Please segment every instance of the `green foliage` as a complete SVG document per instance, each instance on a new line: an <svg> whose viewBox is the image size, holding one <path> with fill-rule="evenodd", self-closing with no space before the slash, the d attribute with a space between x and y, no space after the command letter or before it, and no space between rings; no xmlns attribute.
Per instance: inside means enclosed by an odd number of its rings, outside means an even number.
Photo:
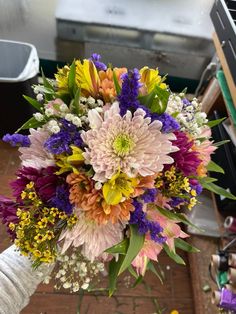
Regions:
<svg viewBox="0 0 236 314"><path fill-rule="evenodd" d="M148 108L149 108L152 113L156 113L161 114L164 112L165 112L167 105L170 93L166 90L161 88L157 85L153 90L152 92L147 95L143 96L141 96L138 98L140 102Z"/></svg>
<svg viewBox="0 0 236 314"><path fill-rule="evenodd" d="M176 247L184 251L185 251L192 253L196 253L201 251L180 238L176 238L174 241L175 243L175 247Z"/></svg>
<svg viewBox="0 0 236 314"><path fill-rule="evenodd" d="M214 193L225 197L233 200L236 200L236 196L235 196L231 193L224 189L225 188L220 187L214 183L212 182L208 182L210 183L203 182L202 184L203 188L204 188Z"/></svg>
<svg viewBox="0 0 236 314"><path fill-rule="evenodd" d="M41 126L46 122L44 121L40 122L38 121L33 117L32 117L22 125L16 132L17 133L21 131L22 130L28 129L31 128L36 128Z"/></svg>
<svg viewBox="0 0 236 314"><path fill-rule="evenodd" d="M115 71L113 69L113 79L116 92L117 95L119 95L121 90L121 88L118 81Z"/></svg>
<svg viewBox="0 0 236 314"><path fill-rule="evenodd" d="M216 172L224 174L224 169L222 168L214 162L211 160L208 164L206 168L207 168L208 171Z"/></svg>
<svg viewBox="0 0 236 314"><path fill-rule="evenodd" d="M166 245L168 244L164 244L163 247L168 256L172 259L177 263L183 265L185 265L185 261L174 251L169 250L171 249Z"/></svg>
<svg viewBox="0 0 236 314"><path fill-rule="evenodd" d="M75 98L74 97L76 94L77 90L77 86L75 80L76 71L75 60L74 60L70 67L70 69L68 77L68 87L71 98Z"/></svg>
<svg viewBox="0 0 236 314"><path fill-rule="evenodd" d="M213 127L219 124L226 119L225 117L220 119L209 121L208 121L207 125L212 128Z"/></svg>
<svg viewBox="0 0 236 314"><path fill-rule="evenodd" d="M29 97L30 96L23 95L24 98L37 110L42 113L43 113L42 106L38 101L33 98Z"/></svg>

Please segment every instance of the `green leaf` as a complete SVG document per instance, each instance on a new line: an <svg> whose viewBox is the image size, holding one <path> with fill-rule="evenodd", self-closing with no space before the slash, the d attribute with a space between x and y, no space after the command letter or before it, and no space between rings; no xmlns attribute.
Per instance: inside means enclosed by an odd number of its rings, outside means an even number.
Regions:
<svg viewBox="0 0 236 314"><path fill-rule="evenodd" d="M152 92L147 95L143 96L141 96L138 98L141 103L150 109L152 113L155 113L162 114L166 109L170 93L166 90L162 89L157 85L156 85Z"/></svg>
<svg viewBox="0 0 236 314"><path fill-rule="evenodd" d="M75 94L75 98L72 100L71 105L71 109L72 113L74 113L78 115L79 115L80 111L79 103L81 91L80 87L79 89L78 87Z"/></svg>
<svg viewBox="0 0 236 314"><path fill-rule="evenodd" d="M167 105L170 94L167 90L163 89L162 89L158 86L156 86L155 89L156 94L153 100L153 102L150 107L151 112L154 113L163 114L161 113L165 112Z"/></svg>
<svg viewBox="0 0 236 314"><path fill-rule="evenodd" d="M206 168L207 168L208 171L216 172L224 174L224 169L222 168L214 162L211 160L208 164Z"/></svg>
<svg viewBox="0 0 236 314"><path fill-rule="evenodd" d="M209 177L198 177L198 180L200 184L209 183L210 182L214 182L218 181L218 179Z"/></svg>
<svg viewBox="0 0 236 314"><path fill-rule="evenodd" d="M113 69L113 79L116 92L117 95L119 95L121 90L121 88L118 81L115 71Z"/></svg>
<svg viewBox="0 0 236 314"><path fill-rule="evenodd" d="M46 122L41 122L37 121L34 117L32 117L22 125L16 132L17 133L22 130L32 128L36 128L43 125Z"/></svg>
<svg viewBox="0 0 236 314"><path fill-rule="evenodd" d="M111 297L113 294L116 288L117 279L119 270L123 261L125 257L124 255L120 255L118 261L114 260L116 259L114 257L111 262L109 264L109 296Z"/></svg>
<svg viewBox="0 0 236 314"><path fill-rule="evenodd" d="M50 90L54 91L54 87L50 82L45 76L42 67L41 70L43 82L44 87L45 87Z"/></svg>
<svg viewBox="0 0 236 314"><path fill-rule="evenodd" d="M75 81L76 68L75 64L75 60L74 60L70 67L70 69L68 77L68 86L69 92L72 98L73 98L76 92L77 87Z"/></svg>
<svg viewBox="0 0 236 314"><path fill-rule="evenodd" d="M190 252L192 253L196 253L201 251L180 238L176 238L174 241L175 243L175 247L176 247L184 251Z"/></svg>
<svg viewBox="0 0 236 314"><path fill-rule="evenodd" d="M225 117L220 119L209 121L208 121L207 125L211 128L219 124L227 118Z"/></svg>
<svg viewBox="0 0 236 314"><path fill-rule="evenodd" d="M129 240L130 239L126 238L124 240L117 244L111 247L104 251L111 254L118 254L116 253L122 254L126 254L126 253L128 249L129 244Z"/></svg>
<svg viewBox="0 0 236 314"><path fill-rule="evenodd" d="M118 275L119 275L127 269L139 252L143 246L145 237L144 235L140 235L138 231L138 227L135 225L130 225L130 235L129 246L126 254L122 264L118 273Z"/></svg>
<svg viewBox="0 0 236 314"><path fill-rule="evenodd" d="M163 279L164 279L163 275L158 273L155 267L151 261L149 261L147 266L147 270L149 270L155 274L158 278L163 285Z"/></svg>
<svg viewBox="0 0 236 314"><path fill-rule="evenodd" d="M163 247L168 256L172 259L177 263L183 265L185 265L185 262L178 254L173 251L171 251L167 245L168 244L164 244Z"/></svg>
<svg viewBox="0 0 236 314"><path fill-rule="evenodd" d="M214 143L214 146L218 147L225 144L230 142L230 140L224 140Z"/></svg>
<svg viewBox="0 0 236 314"><path fill-rule="evenodd" d="M177 221L179 221L196 229L200 231L202 231L202 230L190 222L184 214L176 213L173 212L166 209L161 208L157 206L156 207L157 209L161 214L169 219Z"/></svg>
<svg viewBox="0 0 236 314"><path fill-rule="evenodd" d="M45 96L45 100L48 101L52 100L55 97L53 97L55 94L54 88L53 86L45 76L43 71L41 67L41 71L43 80L43 85L45 85L40 87L43 91Z"/></svg>
<svg viewBox="0 0 236 314"><path fill-rule="evenodd" d="M30 96L23 95L23 96L34 108L42 113L43 113L42 106L38 101L33 98L29 97Z"/></svg>
<svg viewBox="0 0 236 314"><path fill-rule="evenodd" d="M138 275L134 269L133 268L131 264L128 268L128 270L132 276L136 279L138 279L139 276Z"/></svg>
<svg viewBox="0 0 236 314"><path fill-rule="evenodd" d="M223 188L218 186L215 184L211 182L207 183L203 183L202 186L206 189L214 193L225 197L231 199L236 200L236 196L235 196Z"/></svg>
<svg viewBox="0 0 236 314"><path fill-rule="evenodd" d="M139 284L142 282L143 278L143 276L139 275L135 282L134 283L132 287L133 288L134 288Z"/></svg>

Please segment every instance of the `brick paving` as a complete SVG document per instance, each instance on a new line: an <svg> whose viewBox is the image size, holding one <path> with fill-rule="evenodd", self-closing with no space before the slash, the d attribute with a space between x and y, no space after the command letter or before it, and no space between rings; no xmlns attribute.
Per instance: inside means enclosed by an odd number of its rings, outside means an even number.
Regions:
<svg viewBox="0 0 236 314"><path fill-rule="evenodd" d="M103 292L96 291L92 293L82 295L70 294L64 291L54 291L53 284L45 285L41 284L33 295L29 304L21 313L26 314L101 314L170 314L171 310L176 309L182 314L195 314L188 259L188 255L180 253L186 262L186 267L178 265L173 262L165 255L161 255L159 259L165 278L163 286L160 282L151 272L146 274L145 281L133 289L126 287L125 283L130 275L125 273L118 283L118 288L114 296L110 298ZM14 174L19 164L19 158L17 150L5 144L0 142L0 194L6 195L10 196L9 182L14 178ZM10 244L3 226L0 224L0 252L7 248ZM106 284L106 277L102 281L102 285Z"/></svg>

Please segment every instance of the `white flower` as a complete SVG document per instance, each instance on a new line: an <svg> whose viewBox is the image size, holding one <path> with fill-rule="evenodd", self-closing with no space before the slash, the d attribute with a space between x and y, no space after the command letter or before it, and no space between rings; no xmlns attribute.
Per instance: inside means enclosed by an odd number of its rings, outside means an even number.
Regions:
<svg viewBox="0 0 236 314"><path fill-rule="evenodd" d="M39 95L38 93L36 97L37 101L41 102L42 100L43 102L43 96L40 92Z"/></svg>
<svg viewBox="0 0 236 314"><path fill-rule="evenodd" d="M89 287L89 283L85 283L80 287L84 290L85 290Z"/></svg>
<svg viewBox="0 0 236 314"><path fill-rule="evenodd" d="M75 115L72 119L72 123L78 127L81 127L82 125L80 118L76 116Z"/></svg>
<svg viewBox="0 0 236 314"><path fill-rule="evenodd" d="M78 282L74 282L73 284L72 291L75 292L79 291L79 289L80 287Z"/></svg>
<svg viewBox="0 0 236 314"><path fill-rule="evenodd" d="M44 117L41 113L37 112L38 113L34 113L33 115L36 120L40 122L44 120Z"/></svg>
<svg viewBox="0 0 236 314"><path fill-rule="evenodd" d="M65 282L63 285L63 288L67 289L71 287L73 285L69 282Z"/></svg>
<svg viewBox="0 0 236 314"><path fill-rule="evenodd" d="M67 105L64 103L60 105L60 111L65 112L69 110Z"/></svg>
<svg viewBox="0 0 236 314"><path fill-rule="evenodd" d="M51 120L49 121L47 126L49 131L55 134L59 132L60 130L60 128L56 120Z"/></svg>
<svg viewBox="0 0 236 314"><path fill-rule="evenodd" d="M43 281L44 284L49 284L49 283L51 279L51 277L50 276L46 276Z"/></svg>
<svg viewBox="0 0 236 314"><path fill-rule="evenodd" d="M54 112L53 108L47 108L45 111L45 115L48 117L52 116L53 114L54 116Z"/></svg>
<svg viewBox="0 0 236 314"><path fill-rule="evenodd" d="M87 100L87 101L90 105L94 105L95 103L95 99L93 97L89 96Z"/></svg>
<svg viewBox="0 0 236 314"><path fill-rule="evenodd" d="M98 99L97 102L98 106L102 107L104 103L103 102L102 100Z"/></svg>
<svg viewBox="0 0 236 314"><path fill-rule="evenodd" d="M100 190L102 187L102 183L98 181L99 182L96 182L94 187L95 187L96 190Z"/></svg>

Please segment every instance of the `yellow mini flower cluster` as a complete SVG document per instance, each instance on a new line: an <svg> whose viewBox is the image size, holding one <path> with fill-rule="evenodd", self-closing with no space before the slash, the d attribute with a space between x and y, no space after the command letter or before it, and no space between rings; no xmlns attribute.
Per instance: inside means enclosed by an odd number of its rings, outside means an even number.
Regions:
<svg viewBox="0 0 236 314"><path fill-rule="evenodd" d="M179 172L178 173L176 169L173 165L171 168L163 173L160 173L157 178L155 186L158 188L160 188L163 194L164 195L168 197L183 197L183 203L185 199L186 199L188 203L187 207L190 209L195 206L197 202L196 198L197 194L195 190L191 188L188 177L183 176L183 174ZM164 187L164 183L165 181L165 185Z"/></svg>
<svg viewBox="0 0 236 314"><path fill-rule="evenodd" d="M27 209L18 208L16 214L19 219L18 224L10 223L9 228L16 233L15 245L20 249L22 255L30 256L36 265L40 264L42 262L53 263L57 255L56 244L63 228L67 226L72 227L77 222L77 218L74 214L68 215L54 207L50 208L43 206L35 191L33 182L29 182L21 195L22 199L27 205Z"/></svg>

